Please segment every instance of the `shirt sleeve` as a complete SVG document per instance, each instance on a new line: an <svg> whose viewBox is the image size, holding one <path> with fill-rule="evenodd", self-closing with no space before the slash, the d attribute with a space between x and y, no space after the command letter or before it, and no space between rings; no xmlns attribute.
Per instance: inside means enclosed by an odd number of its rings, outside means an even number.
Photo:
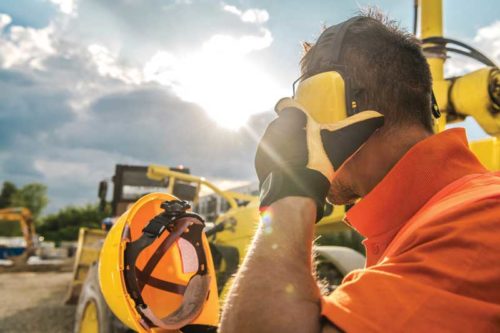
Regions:
<svg viewBox="0 0 500 333"><path fill-rule="evenodd" d="M500 279L499 243L500 227L498 220L500 213L500 205L498 200L486 200L481 203L449 214L438 222L422 227L408 238L391 258L383 257L380 263L363 270L358 270L347 275L342 284L331 294L322 299L322 315L346 332L388 332L453 331L457 332L478 331L494 331L500 317L500 292L495 287Z"/></svg>

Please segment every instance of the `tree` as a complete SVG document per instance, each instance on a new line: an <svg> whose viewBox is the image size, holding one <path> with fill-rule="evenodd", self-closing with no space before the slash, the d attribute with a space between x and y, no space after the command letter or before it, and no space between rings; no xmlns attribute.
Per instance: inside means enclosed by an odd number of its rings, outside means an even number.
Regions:
<svg viewBox="0 0 500 333"><path fill-rule="evenodd" d="M77 240L80 227L96 228L100 228L100 224L103 219L109 215L109 205L105 211L99 210L99 204L91 204L83 206L70 206L63 208L57 212L43 217L37 225L37 233L45 238L45 240L54 241L58 243L61 241L69 240L67 241Z"/></svg>
<svg viewBox="0 0 500 333"><path fill-rule="evenodd" d="M11 206L12 204L12 198L13 196L18 190L15 184L11 182L7 181L4 181L2 189L0 195L0 208L6 208Z"/></svg>
<svg viewBox="0 0 500 333"><path fill-rule="evenodd" d="M12 196L11 207L25 207L29 209L35 219L39 216L42 211L46 206L48 202L47 191L47 186L43 184L39 183L30 183L17 190Z"/></svg>

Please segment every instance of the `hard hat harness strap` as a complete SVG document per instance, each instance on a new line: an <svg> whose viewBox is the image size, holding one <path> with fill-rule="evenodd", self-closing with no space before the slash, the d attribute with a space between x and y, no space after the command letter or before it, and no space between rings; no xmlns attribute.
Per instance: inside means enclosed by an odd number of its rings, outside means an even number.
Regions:
<svg viewBox="0 0 500 333"><path fill-rule="evenodd" d="M168 329L178 329L188 324L199 314L208 295L210 278L207 268L207 261L202 242L202 238L204 226L204 221L199 215L185 211L190 208L186 201L166 201L161 205L166 211L156 216L144 227L142 235L136 240L126 244L124 255L125 267L124 271L125 283L128 292L135 303L137 311L141 314L142 319L141 323L145 328L157 327ZM194 247L198 262L198 269L186 286L154 278L150 275L162 257L179 238L183 238ZM158 318L147 305L140 294L146 284L170 292L184 295L183 302L179 308L164 318ZM136 261L142 251L153 243L166 230L170 232L162 242L146 264L141 271L136 266Z"/></svg>

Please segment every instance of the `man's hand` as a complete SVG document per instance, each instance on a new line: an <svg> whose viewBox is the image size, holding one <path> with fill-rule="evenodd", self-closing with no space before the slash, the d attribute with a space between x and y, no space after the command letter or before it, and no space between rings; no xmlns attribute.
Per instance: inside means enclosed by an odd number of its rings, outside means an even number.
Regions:
<svg viewBox="0 0 500 333"><path fill-rule="evenodd" d="M333 124L318 124L297 101L289 98L284 98L277 103L276 110L279 116L268 127L258 147L255 160L256 171L260 182L261 198L261 207L265 207L282 198L290 196L309 197L315 201L317 208L316 220L321 219L326 196L335 173L349 157L353 155L364 143L374 131L383 125L383 116L376 111L364 111Z"/></svg>

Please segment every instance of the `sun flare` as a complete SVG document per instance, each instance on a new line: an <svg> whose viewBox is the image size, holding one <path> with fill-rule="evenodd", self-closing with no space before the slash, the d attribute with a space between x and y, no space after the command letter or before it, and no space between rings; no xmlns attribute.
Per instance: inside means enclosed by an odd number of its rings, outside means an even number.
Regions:
<svg viewBox="0 0 500 333"><path fill-rule="evenodd" d="M287 92L277 84L275 80L252 60L250 51L265 47L259 43L271 43L257 39L253 36L248 36L237 39L227 36L220 35L213 37L203 45L202 49L196 53L176 56L163 51L156 54L145 67L145 75L150 79L171 87L176 94L183 100L197 104L219 125L225 128L236 130L245 124L251 115L272 110L276 101ZM265 34L262 38L269 38Z"/></svg>

